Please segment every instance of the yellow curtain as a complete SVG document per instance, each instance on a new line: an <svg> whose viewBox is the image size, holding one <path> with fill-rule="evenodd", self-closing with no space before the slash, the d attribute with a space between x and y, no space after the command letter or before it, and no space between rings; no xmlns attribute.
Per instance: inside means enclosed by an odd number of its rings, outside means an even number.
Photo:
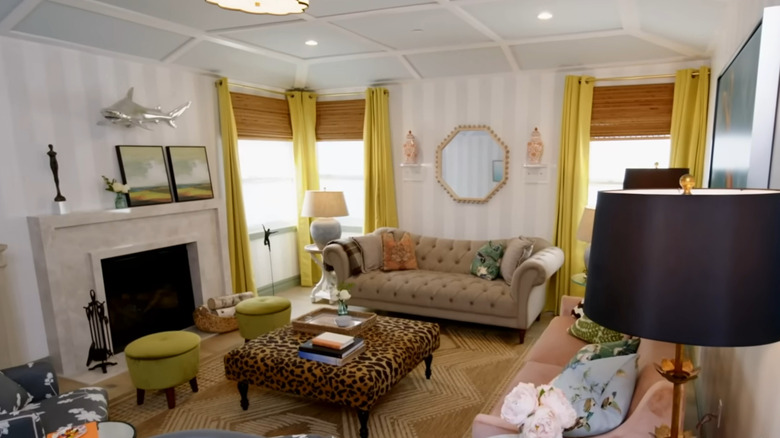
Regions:
<svg viewBox="0 0 780 438"><path fill-rule="evenodd" d="M215 82L217 84L223 157L228 236L228 245L231 269L232 286L234 293L249 291L256 292L255 284L253 275L248 231L246 222L242 192L238 147L237 143L238 139L236 126L227 79L223 77Z"/></svg>
<svg viewBox="0 0 780 438"><path fill-rule="evenodd" d="M293 91L285 93L288 102L293 136L294 157L296 169L298 220L297 232L298 242L298 256L301 282L301 286L312 286L321 274L319 269L305 250L305 246L312 243L310 232L310 218L300 216L306 190L319 190L319 178L316 151L316 94L311 92Z"/></svg>
<svg viewBox="0 0 780 438"><path fill-rule="evenodd" d="M365 167L365 206L364 233L369 233L380 227L397 227L398 223L394 181L394 173L389 124L389 92L384 88L370 88L366 90L366 103L364 129Z"/></svg>
<svg viewBox="0 0 780 438"><path fill-rule="evenodd" d="M555 292L547 294L546 308L558 313L561 297L569 291L571 275L583 271L585 243L576 240L576 233L581 215L587 203L590 129L593 95L594 77L566 76L561 129L561 137L558 170L557 213L553 239L554 244L562 249L565 255L564 264L551 281L550 290Z"/></svg>
<svg viewBox="0 0 780 438"><path fill-rule="evenodd" d="M704 66L699 69L684 69L676 72L671 125L671 146L670 167L687 167L694 176L696 181L696 187L702 187L706 141L707 118L710 76L710 68ZM699 75L693 75L696 71Z"/></svg>

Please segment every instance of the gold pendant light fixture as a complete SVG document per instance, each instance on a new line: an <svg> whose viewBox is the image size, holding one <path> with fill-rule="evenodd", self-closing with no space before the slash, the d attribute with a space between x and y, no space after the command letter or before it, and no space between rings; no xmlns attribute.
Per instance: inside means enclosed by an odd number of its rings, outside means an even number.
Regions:
<svg viewBox="0 0 780 438"><path fill-rule="evenodd" d="M264 0L260 1L254 0L206 0L206 2L217 5L225 9L241 11L248 13L257 14L285 15L290 14L302 13L308 8L310 0Z"/></svg>

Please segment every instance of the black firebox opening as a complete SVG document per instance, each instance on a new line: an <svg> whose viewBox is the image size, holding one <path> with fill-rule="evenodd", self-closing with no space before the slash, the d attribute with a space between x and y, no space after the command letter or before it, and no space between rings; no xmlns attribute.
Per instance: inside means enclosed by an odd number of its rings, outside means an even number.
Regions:
<svg viewBox="0 0 780 438"><path fill-rule="evenodd" d="M122 352L128 343L143 336L153 333L171 330L179 330L193 325L194 298L187 249L187 245L178 245L105 259L101 261L114 353Z"/></svg>

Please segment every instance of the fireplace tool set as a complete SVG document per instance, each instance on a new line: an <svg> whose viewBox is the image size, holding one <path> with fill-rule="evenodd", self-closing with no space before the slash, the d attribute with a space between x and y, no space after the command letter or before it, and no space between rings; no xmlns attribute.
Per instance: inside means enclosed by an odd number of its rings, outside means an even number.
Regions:
<svg viewBox="0 0 780 438"><path fill-rule="evenodd" d="M109 332L109 325L108 318L105 313L104 302L97 301L95 290L90 290L90 295L91 299L88 305L84 307L89 324L91 339L91 345L89 351L87 363L88 368L93 361L98 363L90 368L90 370L100 367L105 375L107 366L116 365L116 362L109 362L107 359L113 355L112 347Z"/></svg>

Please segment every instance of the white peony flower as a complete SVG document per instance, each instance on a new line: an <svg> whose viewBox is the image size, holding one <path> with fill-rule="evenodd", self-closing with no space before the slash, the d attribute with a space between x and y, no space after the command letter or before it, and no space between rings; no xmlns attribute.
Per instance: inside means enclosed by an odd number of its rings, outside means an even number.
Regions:
<svg viewBox="0 0 780 438"><path fill-rule="evenodd" d="M501 410L501 418L510 423L518 427L522 426L538 406L537 395L538 393L533 384L527 383L519 383L505 398Z"/></svg>
<svg viewBox="0 0 780 438"><path fill-rule="evenodd" d="M111 187L112 191L116 192L118 193L122 191L123 187L123 185L122 184L118 182L114 182Z"/></svg>
<svg viewBox="0 0 780 438"><path fill-rule="evenodd" d="M131 187L129 185L125 184L122 189L122 193L126 193L125 194L129 193Z"/></svg>
<svg viewBox="0 0 780 438"><path fill-rule="evenodd" d="M552 411L559 422L561 427L565 429L571 427L575 424L577 418L577 414L563 391L548 385L542 385L537 389L540 391L539 404L548 407Z"/></svg>
<svg viewBox="0 0 780 438"><path fill-rule="evenodd" d="M540 405L535 411L532 416L528 418L524 425L523 432L525 438L562 438L563 429L554 412L548 407L544 405Z"/></svg>
<svg viewBox="0 0 780 438"><path fill-rule="evenodd" d="M339 300L343 300L345 301L350 299L352 297L351 296L348 290L340 290L338 293L338 298Z"/></svg>

